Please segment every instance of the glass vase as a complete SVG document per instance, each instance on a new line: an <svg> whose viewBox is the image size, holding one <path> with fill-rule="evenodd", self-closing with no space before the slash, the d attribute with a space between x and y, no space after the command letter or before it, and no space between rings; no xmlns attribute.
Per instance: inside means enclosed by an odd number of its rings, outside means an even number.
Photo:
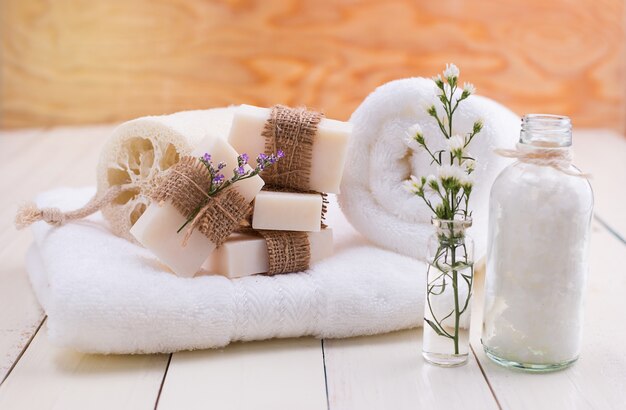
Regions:
<svg viewBox="0 0 626 410"><path fill-rule="evenodd" d="M432 223L437 231L430 237L428 244L428 265L424 316L423 357L432 364L447 367L459 366L467 362L469 351L469 331L472 289L474 277L473 262L474 243L466 232L472 223L471 217L455 220L442 220L433 218Z"/></svg>

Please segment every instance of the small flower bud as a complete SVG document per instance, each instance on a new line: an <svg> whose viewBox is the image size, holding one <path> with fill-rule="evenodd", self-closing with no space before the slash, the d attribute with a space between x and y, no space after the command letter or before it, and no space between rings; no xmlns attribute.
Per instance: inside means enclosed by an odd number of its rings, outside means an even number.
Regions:
<svg viewBox="0 0 626 410"><path fill-rule="evenodd" d="M456 65L452 63L448 63L450 64L446 64L446 67L443 73L443 76L449 81L454 78L458 78L460 74L460 71Z"/></svg>
<svg viewBox="0 0 626 410"><path fill-rule="evenodd" d="M474 134L478 133L482 130L483 126L483 124L481 120L477 120L473 125L473 132Z"/></svg>
<svg viewBox="0 0 626 410"><path fill-rule="evenodd" d="M431 78L434 83L435 81L436 86L441 89L443 89L444 84L441 75L437 75Z"/></svg>

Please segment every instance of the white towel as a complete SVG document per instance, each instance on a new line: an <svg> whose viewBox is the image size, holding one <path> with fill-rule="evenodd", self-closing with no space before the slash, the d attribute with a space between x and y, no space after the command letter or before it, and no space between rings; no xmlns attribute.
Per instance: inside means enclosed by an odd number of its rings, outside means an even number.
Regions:
<svg viewBox="0 0 626 410"><path fill-rule="evenodd" d="M432 213L419 197L410 194L402 188L402 182L412 174L419 177L435 173L429 157L422 149L413 154L406 143L407 129L416 122L420 124L430 148L436 150L444 148L444 139L435 120L426 113L427 107L434 104L441 111L433 81L422 78L413 78L393 81L378 88L366 98L353 114L350 120L354 125L339 197L339 203L347 218L358 231L375 243L385 248L426 261L426 241L433 231L430 224ZM476 243L476 261L484 254L486 247L486 233L488 198L490 187L498 174L510 161L492 154L493 149L499 147L513 147L519 136L519 118L505 107L489 99L472 95L466 100L461 102L453 120L453 133L464 134L471 131L474 121L481 119L485 126L468 147L469 151L477 161L475 174L476 180L469 206L473 211L474 226L470 232Z"/></svg>
<svg viewBox="0 0 626 410"><path fill-rule="evenodd" d="M332 199L327 221L335 233L335 255L313 266L308 272L269 277L260 275L233 280L218 276L202 276L190 279L177 277L166 271L149 251L113 235L100 214L56 228L39 222L32 226L35 242L27 255L27 269L38 299L48 315L48 333L53 343L86 352L109 353L153 353L224 346L233 341L311 335L322 338L334 338L381 333L421 325L423 318L425 279L425 265L413 259L372 246L351 228ZM74 209L88 200L94 192L93 188L81 189L60 189L42 194L37 201L39 206L58 206L64 210Z"/></svg>

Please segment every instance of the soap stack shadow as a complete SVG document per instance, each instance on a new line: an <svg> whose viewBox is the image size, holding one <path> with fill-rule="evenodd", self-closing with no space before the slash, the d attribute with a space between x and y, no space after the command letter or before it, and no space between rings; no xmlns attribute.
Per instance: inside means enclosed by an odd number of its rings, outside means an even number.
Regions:
<svg viewBox="0 0 626 410"><path fill-rule="evenodd" d="M295 109L278 105L270 109L243 105L236 109L228 141L238 153L262 153L269 155L281 151L283 158L271 168L260 174L266 185L255 197L252 214L249 223L250 227L244 228L233 234L209 256L203 265L203 270L231 278L235 278L262 273L271 275L303 271L315 263L331 255L333 251L332 230L326 226L324 218L327 206L327 193L338 193L347 151L347 144L351 131L351 124L325 118L322 114L302 108Z"/></svg>

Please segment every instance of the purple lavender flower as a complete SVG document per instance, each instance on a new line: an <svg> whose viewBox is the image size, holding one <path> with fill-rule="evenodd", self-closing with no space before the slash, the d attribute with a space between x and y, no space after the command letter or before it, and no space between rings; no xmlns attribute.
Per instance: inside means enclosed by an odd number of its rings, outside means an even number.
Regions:
<svg viewBox="0 0 626 410"><path fill-rule="evenodd" d="M210 162L211 160L211 155L207 153L206 152L203 156L203 160L206 162Z"/></svg>
<svg viewBox="0 0 626 410"><path fill-rule="evenodd" d="M226 163L222 161L222 162L219 163L217 169L218 171L221 170L226 167Z"/></svg>
<svg viewBox="0 0 626 410"><path fill-rule="evenodd" d="M266 154L262 153L260 153L257 158L256 160L257 164L257 169L261 171L265 169L266 163L268 159L268 157Z"/></svg>
<svg viewBox="0 0 626 410"><path fill-rule="evenodd" d="M244 153L243 152L240 156L240 162L243 166L243 164L247 164L249 160L249 158L248 154Z"/></svg>
<svg viewBox="0 0 626 410"><path fill-rule="evenodd" d="M216 174L213 179L213 183L216 184L221 184L225 178L223 174Z"/></svg>
<svg viewBox="0 0 626 410"><path fill-rule="evenodd" d="M243 176L245 174L245 170L243 166L241 166L236 169L236 173L240 176Z"/></svg>
<svg viewBox="0 0 626 410"><path fill-rule="evenodd" d="M276 156L277 154L277 158L279 159L284 157L284 152L282 150L278 150Z"/></svg>

